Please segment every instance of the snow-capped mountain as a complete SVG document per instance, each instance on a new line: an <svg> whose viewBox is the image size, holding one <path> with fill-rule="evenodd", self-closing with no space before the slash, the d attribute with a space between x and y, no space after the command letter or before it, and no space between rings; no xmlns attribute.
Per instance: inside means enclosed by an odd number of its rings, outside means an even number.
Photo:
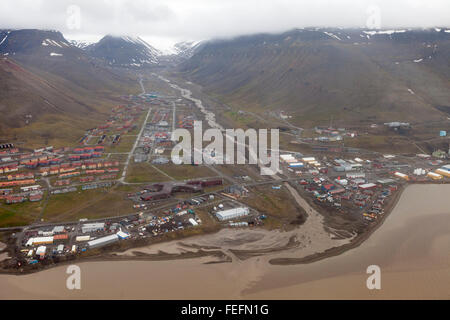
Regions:
<svg viewBox="0 0 450 320"><path fill-rule="evenodd" d="M150 45L139 37L121 36L115 36L107 35L98 42L88 46L85 49L91 56L105 60L110 65L125 67L138 67L154 65L158 64L158 58L161 54L161 52Z"/></svg>
<svg viewBox="0 0 450 320"><path fill-rule="evenodd" d="M89 46L95 43L96 42L91 41L79 40L69 40L69 41L72 45L76 47L84 50L85 49Z"/></svg>
<svg viewBox="0 0 450 320"><path fill-rule="evenodd" d="M71 43L65 39L59 31L29 29L15 30L9 29L11 30L0 30L0 53L3 55L19 55L48 56L52 53L57 54L61 56L65 54L77 55L79 52L77 48L73 47Z"/></svg>
<svg viewBox="0 0 450 320"><path fill-rule="evenodd" d="M194 54L197 49L199 49L203 42L204 41L182 41L184 42L179 42L174 45L174 54L175 54L182 58L188 59Z"/></svg>

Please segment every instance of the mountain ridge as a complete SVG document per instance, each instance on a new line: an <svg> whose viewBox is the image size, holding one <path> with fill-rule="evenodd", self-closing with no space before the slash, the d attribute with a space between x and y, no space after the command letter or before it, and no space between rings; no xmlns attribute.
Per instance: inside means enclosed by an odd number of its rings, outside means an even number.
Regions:
<svg viewBox="0 0 450 320"><path fill-rule="evenodd" d="M99 41L86 47L85 49L87 53L94 57L102 59L109 65L124 67L140 67L153 66L158 64L158 58L161 54L161 52L150 45L142 39L138 37L106 35Z"/></svg>
<svg viewBox="0 0 450 320"><path fill-rule="evenodd" d="M220 96L228 103L239 108L262 112L284 110L293 116L293 121L298 124L315 124L333 116L351 121L387 121L405 118L412 121L416 117L424 119L443 119L446 115L435 107L450 104L449 83L450 65L450 34L447 29L405 30L379 30L375 32L364 29L312 28L291 30L283 33L246 35L229 39L219 39L206 42L191 58L181 63L177 69L177 74L189 81L202 85L207 91Z"/></svg>

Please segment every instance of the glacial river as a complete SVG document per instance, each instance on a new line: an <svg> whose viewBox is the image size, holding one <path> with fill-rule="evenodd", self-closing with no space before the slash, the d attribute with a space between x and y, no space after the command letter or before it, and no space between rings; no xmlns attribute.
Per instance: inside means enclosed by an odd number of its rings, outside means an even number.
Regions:
<svg viewBox="0 0 450 320"><path fill-rule="evenodd" d="M361 245L340 255L308 264L284 266L275 266L267 263L273 256L256 257L241 261L234 259L232 263L204 264L209 258L153 262L149 261L93 262L80 263L81 273L81 290L66 290L66 265L34 274L22 276L0 275L0 299L21 298L113 298L145 299L152 298L168 299L225 298L258 298L281 299L338 298L379 299L402 298L419 299L437 298L450 299L450 185L412 185L405 190L396 206L384 223ZM378 265L381 269L381 290L368 290L366 286L366 268L370 265ZM154 251L170 248L171 244L166 243L147 247ZM217 240L221 233L203 239ZM282 257L284 253L277 253L276 257Z"/></svg>
<svg viewBox="0 0 450 320"><path fill-rule="evenodd" d="M182 96L186 99L192 101L195 105L203 114L208 124L211 128L216 128L221 130L225 130L224 129L220 124L216 122L216 118L215 113L212 112L206 109L203 105L202 101L196 98L192 97L192 92L188 89L182 88L175 84L171 83L171 81L161 76L159 76L159 78L167 83L168 83L168 85L174 89L179 90Z"/></svg>

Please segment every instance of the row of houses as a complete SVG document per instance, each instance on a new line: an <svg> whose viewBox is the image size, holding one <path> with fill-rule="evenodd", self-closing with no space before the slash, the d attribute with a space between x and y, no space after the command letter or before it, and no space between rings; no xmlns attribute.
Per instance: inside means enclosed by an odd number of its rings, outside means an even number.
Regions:
<svg viewBox="0 0 450 320"><path fill-rule="evenodd" d="M102 152L106 149L105 148L104 146L94 146L96 147L91 147L77 148L73 149L73 153L76 154L82 154L89 153Z"/></svg>
<svg viewBox="0 0 450 320"><path fill-rule="evenodd" d="M14 164L1 165L0 168L0 174L14 172L18 171L18 163L14 163Z"/></svg>
<svg viewBox="0 0 450 320"><path fill-rule="evenodd" d="M10 181L17 180L32 179L34 178L34 174L31 172L27 172L29 173L23 173L11 174L7 176L7 180Z"/></svg>
<svg viewBox="0 0 450 320"><path fill-rule="evenodd" d="M32 193L27 196L23 195L8 195L4 196L5 202L7 204L12 204L24 202L28 200L31 202L35 202L40 201L43 199L43 193L41 192L34 192L36 193Z"/></svg>
<svg viewBox="0 0 450 320"><path fill-rule="evenodd" d="M113 184L113 182L99 182L97 183L90 184L84 185L82 186L82 190L88 190L100 188L107 187L111 187Z"/></svg>
<svg viewBox="0 0 450 320"><path fill-rule="evenodd" d="M36 183L35 179L27 179L25 180L18 180L12 181L0 182L0 188L5 187L12 187L17 186L34 184Z"/></svg>
<svg viewBox="0 0 450 320"><path fill-rule="evenodd" d="M119 166L119 161L102 161L98 162L92 162L84 163L80 162L69 164L65 164L60 166L44 167L39 170L41 175L43 176L61 174L65 173L72 172L79 169L86 170L90 170L100 168L109 168L113 166ZM107 169L108 172L116 172L119 170L116 168Z"/></svg>

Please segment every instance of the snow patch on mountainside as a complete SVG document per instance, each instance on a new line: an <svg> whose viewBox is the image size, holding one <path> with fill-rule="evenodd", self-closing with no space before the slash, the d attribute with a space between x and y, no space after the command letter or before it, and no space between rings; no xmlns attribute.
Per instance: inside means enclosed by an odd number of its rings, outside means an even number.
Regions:
<svg viewBox="0 0 450 320"><path fill-rule="evenodd" d="M139 37L129 36L117 36L107 35L97 42L84 48L84 50L93 56L105 60L110 65L114 65L124 67L136 67L154 65L159 63L158 57L162 55L161 51L148 44L146 41Z"/></svg>
<svg viewBox="0 0 450 320"><path fill-rule="evenodd" d="M9 30L6 35L0 42L0 47L2 45L7 38L10 32Z"/></svg>
<svg viewBox="0 0 450 320"><path fill-rule="evenodd" d="M330 32L324 32L325 34L340 41L341 41L341 38L340 38L336 35Z"/></svg>
<svg viewBox="0 0 450 320"><path fill-rule="evenodd" d="M122 39L133 44L141 45L145 47L148 51L149 54L153 56L158 56L162 55L162 52L159 50L150 45L145 41L141 38L139 37L123 36Z"/></svg>
<svg viewBox="0 0 450 320"><path fill-rule="evenodd" d="M370 35L372 36L376 34L387 35L391 35L395 33L403 33L407 31L405 30L380 30L376 31L363 31L365 34Z"/></svg>
<svg viewBox="0 0 450 320"><path fill-rule="evenodd" d="M201 40L199 41L185 41L176 43L173 47L174 49L174 54L184 58L189 58L194 54L196 49L205 41Z"/></svg>
<svg viewBox="0 0 450 320"><path fill-rule="evenodd" d="M69 43L62 41L58 43L57 41L49 39L46 39L42 41L41 45L44 46L55 46L61 48L65 47L69 47L70 45Z"/></svg>
<svg viewBox="0 0 450 320"><path fill-rule="evenodd" d="M72 45L80 49L84 49L95 42L91 41L79 40L70 40L71 45Z"/></svg>

